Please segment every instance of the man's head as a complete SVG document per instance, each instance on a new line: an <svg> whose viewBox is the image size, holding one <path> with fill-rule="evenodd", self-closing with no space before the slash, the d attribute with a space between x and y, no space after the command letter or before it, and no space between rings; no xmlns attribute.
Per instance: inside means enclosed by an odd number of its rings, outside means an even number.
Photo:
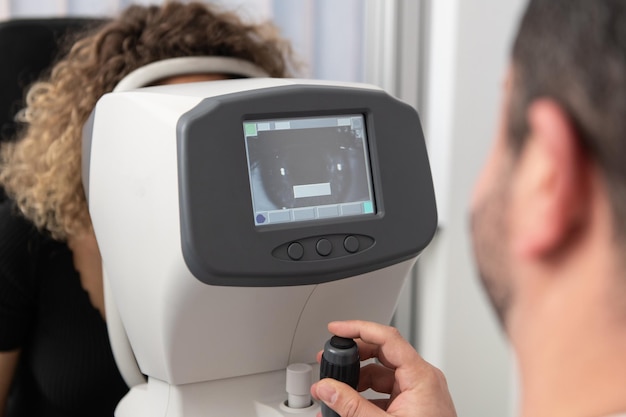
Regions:
<svg viewBox="0 0 626 417"><path fill-rule="evenodd" d="M476 255L483 282L502 321L508 328L511 314L522 292L527 295L544 285L553 285L557 282L534 280L532 276L561 275L579 261L582 254L593 256L586 244L603 242L612 249L611 258L617 263L616 252L626 237L626 85L626 2L619 0L531 0L522 21L514 44L498 137L475 193L472 224Z"/></svg>

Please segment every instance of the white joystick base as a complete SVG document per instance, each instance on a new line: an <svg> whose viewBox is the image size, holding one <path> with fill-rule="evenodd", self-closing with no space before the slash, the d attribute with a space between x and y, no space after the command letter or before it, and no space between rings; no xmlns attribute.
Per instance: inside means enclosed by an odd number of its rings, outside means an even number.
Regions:
<svg viewBox="0 0 626 417"><path fill-rule="evenodd" d="M296 415L304 417L315 417L320 410L319 404L311 399L309 393L313 375L319 375L318 365L295 364L284 370L200 383L180 385L172 385L150 377L148 383L135 386L121 401L115 411L115 417L152 417L156 415L166 417L220 417L229 416L252 417L288 417ZM305 386L307 392L303 393Z"/></svg>

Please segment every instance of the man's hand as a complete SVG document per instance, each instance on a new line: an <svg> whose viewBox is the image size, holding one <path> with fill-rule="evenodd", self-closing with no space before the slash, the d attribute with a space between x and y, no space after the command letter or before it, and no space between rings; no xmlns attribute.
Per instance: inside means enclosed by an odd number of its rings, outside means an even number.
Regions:
<svg viewBox="0 0 626 417"><path fill-rule="evenodd" d="M358 390L363 391L370 388L377 392L389 394L389 399L368 401L347 385L335 380L327 378L320 381L312 386L311 393L315 398L324 402L343 417L381 417L385 416L444 417L455 417L456 413L447 386L445 377L441 371L423 360L410 344L400 336L399 332L394 328L370 322L355 321L333 322L328 325L329 332L339 336L357 339L361 361L376 357L381 364L371 364L361 368ZM320 361L321 352L317 356Z"/></svg>

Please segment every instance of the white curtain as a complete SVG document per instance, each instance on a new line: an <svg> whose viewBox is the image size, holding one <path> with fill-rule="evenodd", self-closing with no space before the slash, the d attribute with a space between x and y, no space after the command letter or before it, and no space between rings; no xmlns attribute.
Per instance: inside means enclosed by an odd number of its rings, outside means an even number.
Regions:
<svg viewBox="0 0 626 417"><path fill-rule="evenodd" d="M271 19L280 27L283 34L291 40L298 56L306 65L300 76L345 81L364 81L363 51L364 47L365 2L360 0L214 0L212 2L237 12L245 18L257 21ZM0 0L0 21L14 18L58 16L113 16L131 3L146 4L158 4L168 0Z"/></svg>

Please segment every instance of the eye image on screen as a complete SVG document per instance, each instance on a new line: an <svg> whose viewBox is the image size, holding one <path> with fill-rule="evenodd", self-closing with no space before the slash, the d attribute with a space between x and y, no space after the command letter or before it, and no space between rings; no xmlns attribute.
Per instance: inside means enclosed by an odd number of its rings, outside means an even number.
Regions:
<svg viewBox="0 0 626 417"><path fill-rule="evenodd" d="M252 194L254 222L257 226L280 223L314 220L336 217L370 214L375 213L367 140L363 115L345 115L325 117L250 121L244 122L244 129Z"/></svg>

